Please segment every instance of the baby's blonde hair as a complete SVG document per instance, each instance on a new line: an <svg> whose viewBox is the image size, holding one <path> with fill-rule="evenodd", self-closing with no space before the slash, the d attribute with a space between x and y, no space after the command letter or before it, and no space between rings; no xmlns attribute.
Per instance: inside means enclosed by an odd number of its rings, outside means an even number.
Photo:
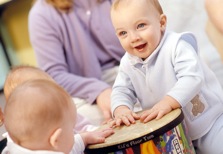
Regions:
<svg viewBox="0 0 223 154"><path fill-rule="evenodd" d="M48 74L36 67L32 66L20 65L22 66L17 66L13 67L7 76L4 85L4 93L6 101L6 103L11 93L17 86L26 81L36 79L44 79L52 81L54 81Z"/></svg>
<svg viewBox="0 0 223 154"><path fill-rule="evenodd" d="M158 0L147 0L145 1L149 3L147 4L152 4L157 10L160 14L163 14L163 10ZM120 2L124 2L125 1L125 2L130 1L134 1L134 0L115 0L114 1L112 5L111 9L115 9L114 10L118 8L116 7L118 7ZM135 1L137 1L139 0L135 0Z"/></svg>
<svg viewBox="0 0 223 154"><path fill-rule="evenodd" d="M15 88L8 99L8 101L6 104L4 112L5 118L5 127L13 141L19 145L21 145L24 143L31 142L35 144L44 140L49 136L50 136L53 131L61 126L67 117L69 109L71 108L72 100L68 93L65 90L55 83L48 80L30 80L21 84Z"/></svg>

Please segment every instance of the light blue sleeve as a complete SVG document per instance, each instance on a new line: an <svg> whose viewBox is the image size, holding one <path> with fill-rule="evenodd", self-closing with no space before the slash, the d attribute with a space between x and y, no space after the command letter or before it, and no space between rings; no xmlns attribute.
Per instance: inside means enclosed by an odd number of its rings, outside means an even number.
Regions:
<svg viewBox="0 0 223 154"><path fill-rule="evenodd" d="M176 71L177 82L173 88L166 94L174 98L179 102L182 107L186 106L187 103L191 101L194 96L200 92L202 85L204 81L204 75L202 69L203 71L201 64L200 59L197 53L197 48L191 45L194 45L182 40L180 40L177 45L175 52L172 56L175 73Z"/></svg>
<svg viewBox="0 0 223 154"><path fill-rule="evenodd" d="M114 111L118 106L124 105L131 109L132 111L134 106L134 105L136 102L136 97L135 90L132 84L132 82L130 78L126 72L129 68L130 70L128 63L126 63L127 61L125 55L121 61L118 74L115 81L112 92L111 99L111 105L112 115Z"/></svg>

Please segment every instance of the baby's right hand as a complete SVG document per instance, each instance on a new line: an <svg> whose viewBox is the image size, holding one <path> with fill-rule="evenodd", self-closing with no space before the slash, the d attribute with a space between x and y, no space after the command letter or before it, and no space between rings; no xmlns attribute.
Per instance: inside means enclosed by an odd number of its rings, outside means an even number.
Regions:
<svg viewBox="0 0 223 154"><path fill-rule="evenodd" d="M137 120L141 117L132 111L126 106L120 106L116 108L114 112L114 118L115 116L114 120L115 126L119 126L123 123L127 126L128 126L135 123L135 120Z"/></svg>
<svg viewBox="0 0 223 154"><path fill-rule="evenodd" d="M80 133L81 136L85 144L85 146L89 144L91 144L104 143L106 138L113 134L114 134L114 130L111 128L105 128L105 129L93 131L92 132L88 132Z"/></svg>

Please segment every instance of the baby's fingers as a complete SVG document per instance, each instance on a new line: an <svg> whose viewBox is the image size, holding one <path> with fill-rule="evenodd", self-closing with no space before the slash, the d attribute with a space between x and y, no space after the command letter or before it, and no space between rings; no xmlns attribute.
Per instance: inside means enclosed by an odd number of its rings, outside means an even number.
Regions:
<svg viewBox="0 0 223 154"><path fill-rule="evenodd" d="M160 119L161 118L165 115L165 112L161 110L162 111L159 111L157 116L156 119Z"/></svg>
<svg viewBox="0 0 223 154"><path fill-rule="evenodd" d="M132 112L132 115L135 120L141 119L140 118L140 116L134 112Z"/></svg>
<svg viewBox="0 0 223 154"><path fill-rule="evenodd" d="M114 130L112 128L108 128L103 130L102 131L101 136L105 138L106 138L111 135L114 134Z"/></svg>
<svg viewBox="0 0 223 154"><path fill-rule="evenodd" d="M105 123L103 124L107 124L109 127L110 128L114 128L112 127L116 126L116 120L112 119L111 119Z"/></svg>
<svg viewBox="0 0 223 154"><path fill-rule="evenodd" d="M114 130L110 128L106 129L96 132L92 132L95 133L96 137L94 138L94 142L92 143L104 143L106 138L113 134L114 134Z"/></svg>
<svg viewBox="0 0 223 154"><path fill-rule="evenodd" d="M120 126L122 123L122 119L120 118L116 118L115 121L115 126Z"/></svg>
<svg viewBox="0 0 223 154"><path fill-rule="evenodd" d="M122 123L126 125L127 126L131 125L131 123L135 123L135 119L131 116L133 115L122 115L116 118L116 126L120 126Z"/></svg>
<svg viewBox="0 0 223 154"><path fill-rule="evenodd" d="M127 126L128 126L132 123L130 122L135 120L132 118L130 117L132 116L127 116L129 115L125 116L122 116L121 118L123 123Z"/></svg>
<svg viewBox="0 0 223 154"><path fill-rule="evenodd" d="M159 112L155 111L153 112L146 112L141 115L140 119L142 122L146 123L157 117L158 113Z"/></svg>

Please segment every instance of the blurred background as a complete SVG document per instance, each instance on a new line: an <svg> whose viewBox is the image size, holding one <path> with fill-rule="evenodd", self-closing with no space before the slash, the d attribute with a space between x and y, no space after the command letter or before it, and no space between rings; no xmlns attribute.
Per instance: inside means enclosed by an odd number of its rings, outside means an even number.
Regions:
<svg viewBox="0 0 223 154"><path fill-rule="evenodd" d="M0 107L3 109L5 101L3 93L3 87L6 76L11 66L22 64L26 64L34 66L36 66L36 62L33 50L31 46L29 41L28 30L28 23L27 19L28 17L28 13L32 5L32 0L0 0ZM4 126L0 127L0 140L2 139L2 135L1 134L5 131Z"/></svg>
<svg viewBox="0 0 223 154"><path fill-rule="evenodd" d="M27 19L28 17L28 13L30 9L32 4L32 0L0 0L0 55L0 89L2 90L4 82L6 75L9 70L10 66L21 64L36 65L36 61L34 55L34 53L29 41L28 30L28 23Z"/></svg>

